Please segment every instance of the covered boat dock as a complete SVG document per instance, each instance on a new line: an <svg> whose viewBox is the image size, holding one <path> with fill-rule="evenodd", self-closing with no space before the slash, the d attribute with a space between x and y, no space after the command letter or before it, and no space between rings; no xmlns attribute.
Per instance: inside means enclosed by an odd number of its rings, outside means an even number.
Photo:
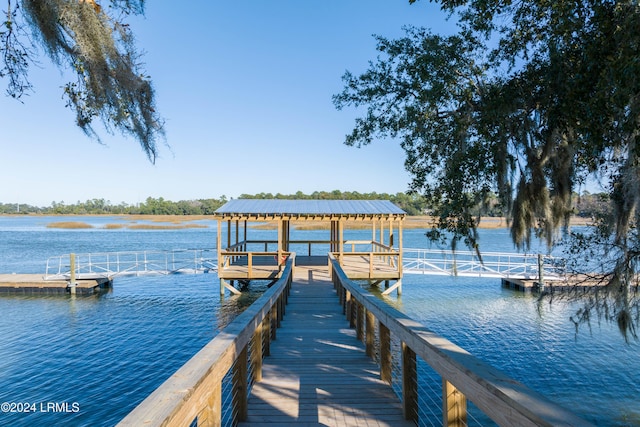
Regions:
<svg viewBox="0 0 640 427"><path fill-rule="evenodd" d="M220 282L220 291L223 295L226 289L235 294L241 293L235 286L236 281L243 283L253 280L277 280L281 275L285 261L291 254L292 245L307 247L306 253L296 253L296 265L329 265L329 254L336 258L350 279L368 281L373 284L394 281L394 285L386 289L385 294L395 290L401 293L402 263L402 228L406 213L388 200L295 200L273 199L235 199L228 202L216 211L218 275ZM310 223L329 223L327 240L291 240L291 224ZM277 230L277 240L251 238L252 230L262 223L275 223ZM352 223L357 223L358 228L371 227L371 239L350 240L345 238ZM329 253L321 255L311 249L315 246L327 247ZM226 234L222 228L226 222ZM224 233L227 241L222 242Z"/></svg>

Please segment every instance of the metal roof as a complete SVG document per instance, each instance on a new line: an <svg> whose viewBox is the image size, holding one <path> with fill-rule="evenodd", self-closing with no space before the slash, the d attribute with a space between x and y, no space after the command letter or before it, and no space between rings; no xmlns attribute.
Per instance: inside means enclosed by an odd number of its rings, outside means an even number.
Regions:
<svg viewBox="0 0 640 427"><path fill-rule="evenodd" d="M388 200L307 200L261 199L234 199L229 201L217 210L216 214L225 216L234 215L269 216L307 216L330 215L338 216L363 215L381 216L392 215L405 215L406 213Z"/></svg>

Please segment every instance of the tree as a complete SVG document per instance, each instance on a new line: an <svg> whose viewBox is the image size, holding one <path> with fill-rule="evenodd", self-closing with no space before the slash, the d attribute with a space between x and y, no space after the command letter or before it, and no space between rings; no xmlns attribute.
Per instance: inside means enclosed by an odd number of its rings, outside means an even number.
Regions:
<svg viewBox="0 0 640 427"><path fill-rule="evenodd" d="M612 261L600 275L608 284L606 301L614 300L607 315L619 321L622 333L636 335L628 320L640 321L640 316L632 316L635 295L631 291L640 254L640 243L636 231L640 198L640 76L640 7L635 1L577 0L513 2L509 0L440 0L441 7L458 18L459 31L453 36L441 36L424 29L406 28L406 36L395 41L376 36L380 57L359 77L347 72L343 91L333 97L338 109L348 106L366 107L366 114L356 120L354 130L345 138L348 145L363 146L378 138L399 138L406 153L406 167L413 177L411 188L425 195L439 216L438 228L429 235L435 239L445 239L450 231L453 244L461 239L477 250L477 207L483 205L492 192L498 195L502 210L510 216L512 238L517 246L527 248L534 232L540 234L552 245L572 212L572 193L591 176L601 181L613 203L613 215L601 217L589 245L599 245L601 255Z"/></svg>
<svg viewBox="0 0 640 427"><path fill-rule="evenodd" d="M154 91L149 77L144 74L140 55L136 50L131 29L124 19L130 14L142 14L144 10L144 0L110 0L107 13L104 7L94 0L7 0L7 8L4 13L6 19L0 23L0 54L2 58L0 65L0 77L7 78L7 94L13 98L20 99L33 89L28 77L29 68L36 60L39 46L58 67L70 69L77 78L64 86L65 104L76 112L76 124L90 137L99 138L93 127L94 119L100 119L110 133L117 130L138 140L149 159L154 163L158 154L157 143L164 138L163 121L156 111Z"/></svg>

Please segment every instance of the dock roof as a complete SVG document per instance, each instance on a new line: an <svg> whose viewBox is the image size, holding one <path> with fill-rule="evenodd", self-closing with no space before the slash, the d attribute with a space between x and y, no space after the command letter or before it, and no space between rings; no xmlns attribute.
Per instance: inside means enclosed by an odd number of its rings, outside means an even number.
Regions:
<svg viewBox="0 0 640 427"><path fill-rule="evenodd" d="M285 217L304 218L333 217L370 217L374 218L387 217L404 217L406 213L388 200L311 200L307 199L301 200L279 199L232 199L216 211L216 216L227 218L231 217L256 218L274 218Z"/></svg>

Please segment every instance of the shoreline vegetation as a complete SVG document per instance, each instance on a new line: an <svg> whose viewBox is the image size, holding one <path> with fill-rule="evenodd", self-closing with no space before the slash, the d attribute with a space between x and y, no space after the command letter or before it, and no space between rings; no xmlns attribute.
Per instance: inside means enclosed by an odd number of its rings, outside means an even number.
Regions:
<svg viewBox="0 0 640 427"><path fill-rule="evenodd" d="M51 222L46 225L47 228L66 229L92 229L119 230L123 229L136 230L171 230L205 228L210 228L208 224L194 223L196 221L212 220L211 216L207 215L54 215L68 220ZM430 216L423 215L419 216L407 216L403 225L403 229L429 229L434 225L436 218ZM111 216L120 218L126 221L121 223L110 223L100 226L95 226L82 221L74 221L70 219L79 216ZM507 228L509 225L505 217L482 217L478 229L490 229ZM292 226L298 230L327 230L331 227L329 221L300 222L292 221ZM368 229L372 226L370 222L353 222L345 224L347 229ZM265 222L250 225L251 228L268 230L277 228L277 224L273 222ZM573 217L569 223L573 226L580 226L589 225L589 218Z"/></svg>

